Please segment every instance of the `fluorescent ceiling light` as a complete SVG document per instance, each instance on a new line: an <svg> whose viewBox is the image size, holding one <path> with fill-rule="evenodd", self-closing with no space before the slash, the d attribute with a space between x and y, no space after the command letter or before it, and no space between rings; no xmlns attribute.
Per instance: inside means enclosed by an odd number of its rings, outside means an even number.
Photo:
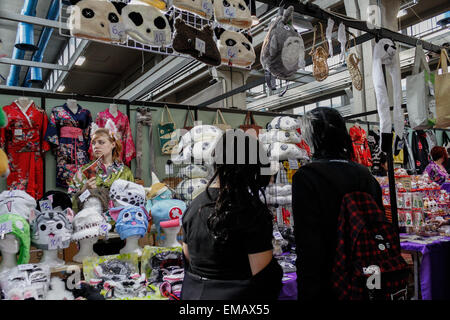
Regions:
<svg viewBox="0 0 450 320"><path fill-rule="evenodd" d="M65 90L65 86L64 85L60 85L57 90L59 92L61 92Z"/></svg>
<svg viewBox="0 0 450 320"><path fill-rule="evenodd" d="M406 9L403 9L399 11L397 15L397 18L399 18L403 16L407 15L407 13L408 13Z"/></svg>
<svg viewBox="0 0 450 320"><path fill-rule="evenodd" d="M82 56L80 56L75 63L75 65L79 66L83 65L84 61L85 63L86 57Z"/></svg>

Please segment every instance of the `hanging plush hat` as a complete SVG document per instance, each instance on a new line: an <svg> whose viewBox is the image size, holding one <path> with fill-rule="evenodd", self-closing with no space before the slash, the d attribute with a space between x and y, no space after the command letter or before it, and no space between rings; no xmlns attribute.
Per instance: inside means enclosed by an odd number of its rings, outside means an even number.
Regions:
<svg viewBox="0 0 450 320"><path fill-rule="evenodd" d="M208 20L212 18L213 12L213 5L211 0L173 0L173 6L174 6L182 10L188 11L196 14L199 15L204 18L208 19Z"/></svg>
<svg viewBox="0 0 450 320"><path fill-rule="evenodd" d="M221 63L221 56L213 37L213 28L209 25L205 25L201 30L193 27L185 23L180 17L175 20L175 33L172 46L176 52L189 55L198 60L206 64L213 66L219 66Z"/></svg>
<svg viewBox="0 0 450 320"><path fill-rule="evenodd" d="M20 215L24 218L30 223L30 218L33 211L36 207L36 200L24 191L20 190L10 190L8 191L3 191L0 195L0 214L9 214L11 213Z"/></svg>
<svg viewBox="0 0 450 320"><path fill-rule="evenodd" d="M172 31L168 20L162 11L151 5L146 4L139 1L131 1L130 3L116 6L122 18L127 35L128 35L135 40L141 43L156 46L166 46L170 44L172 40Z"/></svg>
<svg viewBox="0 0 450 320"><path fill-rule="evenodd" d="M261 55L261 63L264 69L269 71L273 75L281 79L286 79L294 75L297 71L297 70L305 66L304 57L304 44L301 36L293 26L293 14L294 8L291 6L283 12L285 14L280 14L271 25L262 46Z"/></svg>
<svg viewBox="0 0 450 320"><path fill-rule="evenodd" d="M110 214L112 218L116 221L115 228L119 235L122 240L123 240L129 237L138 235L142 237L146 234L150 218L148 213L144 206L137 206L130 205L122 207L114 208L110 209Z"/></svg>
<svg viewBox="0 0 450 320"><path fill-rule="evenodd" d="M64 210L68 208L72 208L72 202L70 197L67 193L60 191L54 190L50 190L52 191L47 191L42 198L37 201L37 210L41 211L40 203L44 200L49 200L52 207L53 208L61 210Z"/></svg>
<svg viewBox="0 0 450 320"><path fill-rule="evenodd" d="M15 214L0 214L0 225L5 224L9 225L11 231L6 234L11 234L15 236L19 242L20 247L19 251L19 255L17 260L17 264L27 264L29 261L30 253L30 227L28 222L22 216Z"/></svg>
<svg viewBox="0 0 450 320"><path fill-rule="evenodd" d="M233 31L229 31L222 28L216 28L215 33L218 40L218 43L217 43L221 58L222 63L232 66L249 67L255 62L256 56L252 43L252 37L247 34Z"/></svg>
<svg viewBox="0 0 450 320"><path fill-rule="evenodd" d="M68 22L69 28L72 36L104 41L111 42L122 42L125 40L124 33L115 35L111 32L113 25L120 25L122 22L120 15L115 7L111 2L94 0L70 0L72 5L71 12Z"/></svg>
<svg viewBox="0 0 450 320"><path fill-rule="evenodd" d="M77 206L79 210L83 210L90 199L97 199L101 207L102 212L106 212L109 208L109 191L105 188L96 188L92 189L89 189L89 194L86 198L81 201L80 196L85 192L80 192L76 194Z"/></svg>
<svg viewBox="0 0 450 320"><path fill-rule="evenodd" d="M64 210L54 210L41 212L36 210L34 212L36 218L31 225L32 240L33 245L42 250L54 250L66 248L70 245L71 237L73 230L72 222L74 215L73 210L69 208Z"/></svg>
<svg viewBox="0 0 450 320"><path fill-rule="evenodd" d="M126 180L119 179L114 181L110 189L109 195L112 200L117 202L121 206L131 205L138 206L144 206L145 204L146 195L144 187L140 185Z"/></svg>
<svg viewBox="0 0 450 320"><path fill-rule="evenodd" d="M251 13L245 1L243 0L224 0L222 1L214 1L214 16L216 21L223 24L228 24L237 27L241 29L247 29L251 27L253 22L252 20Z"/></svg>

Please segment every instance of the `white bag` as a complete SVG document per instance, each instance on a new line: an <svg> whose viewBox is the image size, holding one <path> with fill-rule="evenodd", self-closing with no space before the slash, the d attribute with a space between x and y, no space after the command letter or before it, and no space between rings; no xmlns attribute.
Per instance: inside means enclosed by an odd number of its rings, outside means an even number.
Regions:
<svg viewBox="0 0 450 320"><path fill-rule="evenodd" d="M201 126L196 126L190 130L190 136L193 142L196 143L200 141L212 141L217 139L217 138L222 136L223 132L221 129L212 125L199 125Z"/></svg>
<svg viewBox="0 0 450 320"><path fill-rule="evenodd" d="M421 130L433 127L435 120L435 108L434 85L434 76L431 72L427 61L426 61L422 45L418 45L416 48L414 68L412 74L406 78L407 98L407 108L410 125L411 128L415 130ZM425 69L420 71L422 65Z"/></svg>
<svg viewBox="0 0 450 320"><path fill-rule="evenodd" d="M184 167L179 171L178 176L184 179L203 178L207 178L209 174L208 169L207 167L202 165L191 164L185 167Z"/></svg>

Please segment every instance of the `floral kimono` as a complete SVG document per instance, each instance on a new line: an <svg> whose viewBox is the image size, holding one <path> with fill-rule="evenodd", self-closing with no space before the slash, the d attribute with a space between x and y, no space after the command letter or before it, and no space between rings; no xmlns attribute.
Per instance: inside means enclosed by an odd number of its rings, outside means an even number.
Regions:
<svg viewBox="0 0 450 320"><path fill-rule="evenodd" d="M2 107L8 119L7 127L0 129L0 147L5 150L8 156L9 166L11 172L7 179L7 183L8 189L12 189L23 190L36 199L40 199L43 195L44 187L43 162L44 153L50 149L49 144L43 140L48 124L48 119L46 113L31 100L25 111L20 107L17 100L10 105Z"/></svg>
<svg viewBox="0 0 450 320"><path fill-rule="evenodd" d="M356 125L349 129L349 133L353 143L354 155L354 161L363 165L367 167L372 167L372 159L365 130L360 127Z"/></svg>
<svg viewBox="0 0 450 320"><path fill-rule="evenodd" d="M62 106L54 107L51 116L45 139L55 147L57 164L56 175L56 186L64 188L68 188L68 184L79 168L89 162L88 150L90 143L90 126L92 121L92 117L90 111L78 105L78 111L74 114L68 107L66 103Z"/></svg>

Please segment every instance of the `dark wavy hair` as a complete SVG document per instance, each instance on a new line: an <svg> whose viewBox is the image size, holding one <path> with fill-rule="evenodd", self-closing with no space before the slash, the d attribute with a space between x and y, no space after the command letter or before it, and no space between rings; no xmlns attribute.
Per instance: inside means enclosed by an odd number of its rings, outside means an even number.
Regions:
<svg viewBox="0 0 450 320"><path fill-rule="evenodd" d="M313 158L318 159L340 159L351 160L353 157L353 152L352 141L345 124L345 120L337 110L327 107L318 107L305 114L302 120L302 131L308 144L313 147Z"/></svg>
<svg viewBox="0 0 450 320"><path fill-rule="evenodd" d="M270 181L270 175L261 170L269 168L270 164L265 151L257 139L239 130L227 130L220 139L213 153L215 171L206 188L208 199L213 200L209 189L212 182L218 177L220 185L218 196L216 200L203 206L200 210L206 207L213 207L212 213L207 217L207 227L215 239L218 249L237 235L261 219L272 224L272 215L266 204L264 189ZM265 201L263 202L260 197L261 193Z"/></svg>

